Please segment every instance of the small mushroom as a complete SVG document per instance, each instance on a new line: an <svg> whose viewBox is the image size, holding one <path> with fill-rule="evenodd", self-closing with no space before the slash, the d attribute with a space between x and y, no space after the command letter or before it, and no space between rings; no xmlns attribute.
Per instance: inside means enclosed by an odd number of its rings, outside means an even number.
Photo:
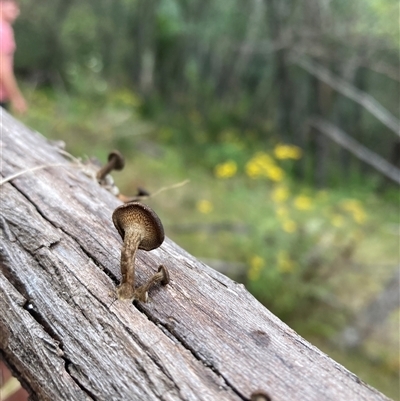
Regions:
<svg viewBox="0 0 400 401"><path fill-rule="evenodd" d="M121 170L123 169L125 164L124 159L124 158L120 152L116 150L114 150L108 154L108 163L101 168L97 173L96 177L99 182L103 181L108 174L113 170Z"/></svg>
<svg viewBox="0 0 400 401"><path fill-rule="evenodd" d="M251 395L251 401L271 401L271 397L265 392L262 390L256 390L258 391L254 391Z"/></svg>
<svg viewBox="0 0 400 401"><path fill-rule="evenodd" d="M151 196L149 192L146 190L140 187L138 187L136 196L130 197L127 196L122 194L118 194L118 199L125 203L135 201L139 201L144 198L147 198Z"/></svg>
<svg viewBox="0 0 400 401"><path fill-rule="evenodd" d="M117 207L114 211L112 217L114 225L123 239L124 243L121 252L121 270L122 278L121 283L117 290L118 299L126 299L133 300L135 293L134 287L135 281L135 257L137 249L149 251L160 246L164 240L164 231L163 226L158 216L150 207L138 202L130 202Z"/></svg>
<svg viewBox="0 0 400 401"><path fill-rule="evenodd" d="M147 302L148 296L148 292L151 287L152 286L158 282L159 282L164 286L168 284L170 280L169 273L165 266L161 265L160 265L158 269L158 272L151 277L147 282L147 283L141 286L136 290L134 294L134 298L138 300L143 302Z"/></svg>
<svg viewBox="0 0 400 401"><path fill-rule="evenodd" d="M149 197L150 195L150 193L145 189L141 187L138 187L137 190L137 195L135 196L140 197Z"/></svg>

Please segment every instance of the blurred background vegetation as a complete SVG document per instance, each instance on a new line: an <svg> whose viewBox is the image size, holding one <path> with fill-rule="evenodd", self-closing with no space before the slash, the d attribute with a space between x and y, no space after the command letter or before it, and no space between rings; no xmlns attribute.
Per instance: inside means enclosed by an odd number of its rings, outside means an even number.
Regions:
<svg viewBox="0 0 400 401"><path fill-rule="evenodd" d="M133 196L141 186L150 192L189 179L190 183L148 199L162 219L168 236L203 261L245 285L263 304L305 337L391 398L399 400L399 315L398 294L399 254L399 191L393 180L355 155L363 147L370 150L382 166L400 167L399 117L399 0L306 0L299 2L284 0L79 0L21 0L22 13L15 26L17 49L15 63L18 77L31 108L22 121L51 139L64 139L68 151L78 157L95 156L104 163L110 150L117 148L128 158L125 170L113 176L122 193ZM347 149L330 138L327 125L353 141ZM324 124L319 130L309 122L317 116Z"/></svg>

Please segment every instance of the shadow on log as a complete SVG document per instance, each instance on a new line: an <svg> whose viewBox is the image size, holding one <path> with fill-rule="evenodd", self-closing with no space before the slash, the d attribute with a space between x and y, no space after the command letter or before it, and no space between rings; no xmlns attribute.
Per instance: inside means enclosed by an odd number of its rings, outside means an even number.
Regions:
<svg viewBox="0 0 400 401"><path fill-rule="evenodd" d="M3 179L23 170L46 164L64 165L45 168L23 174L1 185L0 306L0 354L35 400L211 400L249 400L253 392L261 390L274 401L283 400L388 400L385 396L361 381L354 375L303 339L259 303L242 285L232 281L194 258L168 239L156 251L139 252L136 260L139 286L163 263L168 269L172 279L168 286L151 290L149 303L132 303L115 300L115 289L121 278L119 264L121 240L111 221L112 212L120 202L61 154L40 135L28 129L4 111L1 120L1 174Z"/></svg>

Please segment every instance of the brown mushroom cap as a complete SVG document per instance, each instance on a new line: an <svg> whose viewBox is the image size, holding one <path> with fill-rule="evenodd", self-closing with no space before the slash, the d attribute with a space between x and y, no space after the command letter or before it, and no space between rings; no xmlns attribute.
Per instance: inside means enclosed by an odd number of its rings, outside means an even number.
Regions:
<svg viewBox="0 0 400 401"><path fill-rule="evenodd" d="M251 401L271 401L271 397L268 394L261 390L257 390L251 394Z"/></svg>
<svg viewBox="0 0 400 401"><path fill-rule="evenodd" d="M108 162L114 161L114 170L121 170L123 169L125 164L124 159L124 158L121 153L117 150L113 150L113 151L109 153L108 158Z"/></svg>
<svg viewBox="0 0 400 401"><path fill-rule="evenodd" d="M158 269L158 273L162 272L163 276L163 278L161 280L161 284L165 286L166 285L170 282L170 277L169 272L165 266L164 265L160 265Z"/></svg>
<svg viewBox="0 0 400 401"><path fill-rule="evenodd" d="M164 240L164 230L161 221L155 212L148 206L138 202L130 202L117 207L114 211L112 217L114 225L124 241L124 239L126 230L132 227L136 227L136 229L141 231L142 235L142 239L139 245L139 249L143 249L147 251L154 249L160 246Z"/></svg>

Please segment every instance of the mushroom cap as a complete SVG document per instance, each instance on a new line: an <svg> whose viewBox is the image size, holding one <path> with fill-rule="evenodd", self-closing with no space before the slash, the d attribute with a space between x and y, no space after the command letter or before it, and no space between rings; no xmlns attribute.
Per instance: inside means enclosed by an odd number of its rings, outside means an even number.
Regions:
<svg viewBox="0 0 400 401"><path fill-rule="evenodd" d="M113 213L112 217L114 225L124 241L125 231L132 227L136 227L136 229L141 230L142 235L142 239L139 245L139 248L147 251L154 249L160 246L164 240L164 231L162 223L158 216L150 207L139 202L128 202L116 208Z"/></svg>
<svg viewBox="0 0 400 401"><path fill-rule="evenodd" d="M150 193L145 189L141 187L137 187L137 195L135 196L150 196Z"/></svg>
<svg viewBox="0 0 400 401"><path fill-rule="evenodd" d="M257 390L251 394L251 401L271 401L271 397L268 394L261 390Z"/></svg>
<svg viewBox="0 0 400 401"><path fill-rule="evenodd" d="M158 272L162 272L163 273L163 277L161 281L161 284L165 286L166 285L170 282L170 277L169 272L165 266L164 265L160 265L158 269Z"/></svg>
<svg viewBox="0 0 400 401"><path fill-rule="evenodd" d="M114 160L114 169L117 170L122 170L124 167L125 163L123 155L117 150L113 150L113 151L109 153L108 158L108 162Z"/></svg>

